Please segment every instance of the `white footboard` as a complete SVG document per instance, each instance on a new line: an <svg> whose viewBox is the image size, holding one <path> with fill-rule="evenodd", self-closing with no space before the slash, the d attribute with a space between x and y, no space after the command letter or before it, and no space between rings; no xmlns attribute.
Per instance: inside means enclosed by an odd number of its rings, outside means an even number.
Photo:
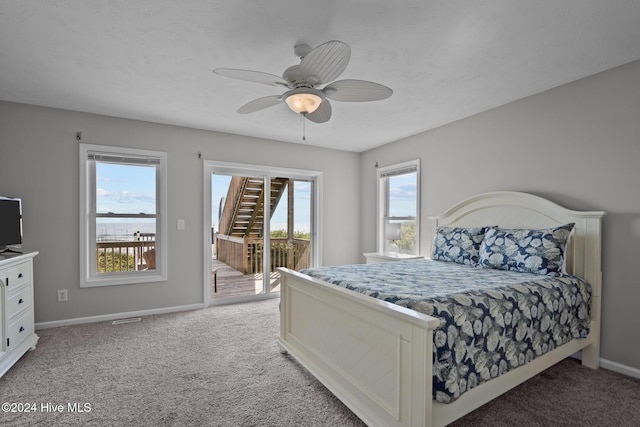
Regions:
<svg viewBox="0 0 640 427"><path fill-rule="evenodd" d="M432 332L440 323L435 318L316 280L287 269L279 269L281 276L281 325L279 342L283 350L292 355L369 426L431 426L432 414Z"/></svg>

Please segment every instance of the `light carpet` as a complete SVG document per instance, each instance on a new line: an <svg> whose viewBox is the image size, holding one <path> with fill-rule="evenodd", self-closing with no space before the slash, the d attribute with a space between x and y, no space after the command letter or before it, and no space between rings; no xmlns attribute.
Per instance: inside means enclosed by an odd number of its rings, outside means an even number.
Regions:
<svg viewBox="0 0 640 427"><path fill-rule="evenodd" d="M0 380L0 401L27 404L36 411L25 413L0 412L0 425L17 426L327 426L365 426L362 422L293 359L280 353L276 341L279 330L278 299L243 304L213 307L194 311L143 317L141 322L116 325L103 322L39 330L40 341L35 351L29 352ZM458 421L455 426L571 425L580 426L640 425L640 381L602 369L595 371L582 367L576 360L566 360Z"/></svg>

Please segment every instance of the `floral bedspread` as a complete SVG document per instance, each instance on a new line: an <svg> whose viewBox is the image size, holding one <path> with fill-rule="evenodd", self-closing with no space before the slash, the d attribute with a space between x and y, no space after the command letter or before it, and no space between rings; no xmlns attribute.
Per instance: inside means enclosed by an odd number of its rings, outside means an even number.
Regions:
<svg viewBox="0 0 640 427"><path fill-rule="evenodd" d="M373 264L364 264L304 269L302 273L361 293L412 309L440 319L442 324L434 331L433 393L435 400L446 403L453 401L469 389L529 362L535 358L575 338L584 338L589 334L591 288L585 281L574 276L559 277L482 268L426 259Z"/></svg>

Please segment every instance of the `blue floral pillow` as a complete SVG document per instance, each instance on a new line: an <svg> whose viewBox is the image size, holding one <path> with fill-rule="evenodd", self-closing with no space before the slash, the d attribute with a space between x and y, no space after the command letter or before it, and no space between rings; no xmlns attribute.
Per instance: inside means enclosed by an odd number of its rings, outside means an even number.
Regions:
<svg viewBox="0 0 640 427"><path fill-rule="evenodd" d="M574 223L570 223L559 227L547 229L506 229L496 228L488 229L482 242L480 249L479 265L485 268L490 268L548 275L561 275L563 270L565 251Z"/></svg>
<svg viewBox="0 0 640 427"><path fill-rule="evenodd" d="M485 234L486 227L467 228L457 227L438 227L433 250L432 259L437 260L468 265L477 265L479 260L479 252L480 246Z"/></svg>

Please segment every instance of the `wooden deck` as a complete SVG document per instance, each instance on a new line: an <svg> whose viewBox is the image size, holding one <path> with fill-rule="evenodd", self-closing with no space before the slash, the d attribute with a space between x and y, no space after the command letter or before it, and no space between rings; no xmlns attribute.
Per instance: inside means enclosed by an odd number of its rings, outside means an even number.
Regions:
<svg viewBox="0 0 640 427"><path fill-rule="evenodd" d="M244 275L239 271L234 269L221 261L214 258L212 262L211 287L211 297L214 299L229 297L246 296L255 295L263 293L263 274L259 273ZM278 272L271 272L271 292L280 292L280 278ZM214 272L217 285L214 288ZM217 287L217 292L213 289Z"/></svg>

